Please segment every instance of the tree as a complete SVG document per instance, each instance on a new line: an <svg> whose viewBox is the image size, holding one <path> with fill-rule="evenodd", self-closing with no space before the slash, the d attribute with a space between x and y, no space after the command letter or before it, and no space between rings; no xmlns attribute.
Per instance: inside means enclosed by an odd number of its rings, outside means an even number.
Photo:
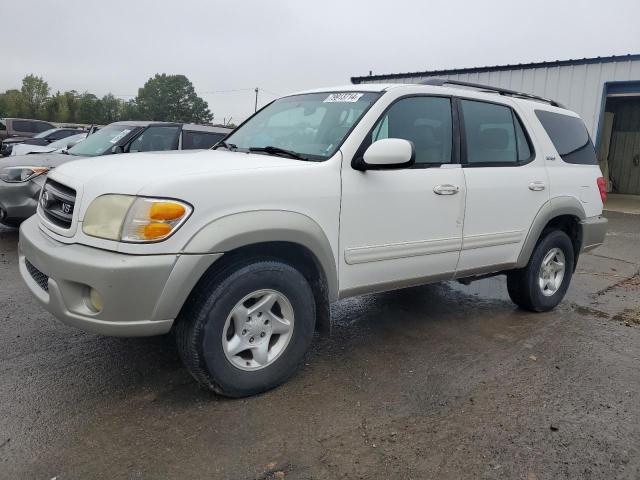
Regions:
<svg viewBox="0 0 640 480"><path fill-rule="evenodd" d="M86 92L80 96L78 103L78 108L76 122L87 124L96 123L100 123L100 119L102 115L102 107L101 102L96 95Z"/></svg>
<svg viewBox="0 0 640 480"><path fill-rule="evenodd" d="M0 95L0 117L19 117L26 116L23 97L21 91L16 89L11 89Z"/></svg>
<svg viewBox="0 0 640 480"><path fill-rule="evenodd" d="M202 123L209 123L214 117L209 110L207 102L198 97L192 84L185 75L177 75L157 74L146 82L144 86L138 90L138 95L135 100L141 117L148 120Z"/></svg>
<svg viewBox="0 0 640 480"><path fill-rule="evenodd" d="M48 83L41 77L31 74L23 77L21 90L26 114L31 118L35 118L42 113L42 109L50 91Z"/></svg>

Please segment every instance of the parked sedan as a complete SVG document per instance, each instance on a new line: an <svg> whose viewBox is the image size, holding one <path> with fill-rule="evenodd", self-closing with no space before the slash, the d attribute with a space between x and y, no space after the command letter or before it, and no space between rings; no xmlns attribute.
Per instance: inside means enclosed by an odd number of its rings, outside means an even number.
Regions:
<svg viewBox="0 0 640 480"><path fill-rule="evenodd" d="M64 150L68 150L87 137L87 133L85 132L69 136L43 146L23 143L13 146L11 156L25 155L35 153L47 153Z"/></svg>
<svg viewBox="0 0 640 480"><path fill-rule="evenodd" d="M40 133L39 133L31 138L20 138L20 137L5 139L0 146L0 154L3 156L8 156L12 154L12 150L14 146L25 143L33 145L44 146L61 139L84 132L84 130L76 128L52 128Z"/></svg>
<svg viewBox="0 0 640 480"><path fill-rule="evenodd" d="M188 124L134 121L126 121L113 123L102 128L65 152L39 153L9 157L0 161L0 223L10 226L16 226L35 213L40 190L45 180L48 171L66 162L82 158L122 153L152 151L202 149L209 148L227 135L232 129L221 127L211 127Z"/></svg>

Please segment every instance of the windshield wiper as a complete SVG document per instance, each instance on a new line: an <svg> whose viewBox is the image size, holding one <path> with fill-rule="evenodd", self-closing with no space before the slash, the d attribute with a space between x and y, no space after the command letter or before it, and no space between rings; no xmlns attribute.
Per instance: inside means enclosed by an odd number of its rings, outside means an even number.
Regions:
<svg viewBox="0 0 640 480"><path fill-rule="evenodd" d="M228 150L233 151L237 149L237 146L234 144L229 144L224 141L225 140L221 140L211 148L215 150L219 147L223 147L227 149Z"/></svg>
<svg viewBox="0 0 640 480"><path fill-rule="evenodd" d="M296 152L288 150L273 146L267 146L265 147L250 147L248 150L251 152L264 152L272 155L285 156L296 159L301 160L309 160L309 159L301 155Z"/></svg>

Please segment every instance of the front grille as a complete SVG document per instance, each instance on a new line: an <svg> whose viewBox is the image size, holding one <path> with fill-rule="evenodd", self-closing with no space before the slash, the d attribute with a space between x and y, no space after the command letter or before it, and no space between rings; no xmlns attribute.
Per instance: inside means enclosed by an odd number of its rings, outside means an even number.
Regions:
<svg viewBox="0 0 640 480"><path fill-rule="evenodd" d="M37 284L44 290L48 293L48 281L49 277L43 273L34 266L27 260L25 259L26 268L29 273Z"/></svg>
<svg viewBox="0 0 640 480"><path fill-rule="evenodd" d="M40 207L45 218L55 225L62 228L67 229L71 227L76 195L76 191L55 181L48 179L44 185L40 199Z"/></svg>

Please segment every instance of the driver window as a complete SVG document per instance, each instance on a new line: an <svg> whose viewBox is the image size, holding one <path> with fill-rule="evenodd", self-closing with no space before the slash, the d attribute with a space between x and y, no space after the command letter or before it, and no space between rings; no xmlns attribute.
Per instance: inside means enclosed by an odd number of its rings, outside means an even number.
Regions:
<svg viewBox="0 0 640 480"><path fill-rule="evenodd" d="M413 142L416 155L415 160L416 164L443 164L452 162L452 123L451 102L449 98L437 97L408 97L400 100L393 104L378 122L371 133L371 142L388 138L401 138Z"/></svg>
<svg viewBox="0 0 640 480"><path fill-rule="evenodd" d="M129 152L164 151L177 149L180 130L180 126L150 126L130 144Z"/></svg>

